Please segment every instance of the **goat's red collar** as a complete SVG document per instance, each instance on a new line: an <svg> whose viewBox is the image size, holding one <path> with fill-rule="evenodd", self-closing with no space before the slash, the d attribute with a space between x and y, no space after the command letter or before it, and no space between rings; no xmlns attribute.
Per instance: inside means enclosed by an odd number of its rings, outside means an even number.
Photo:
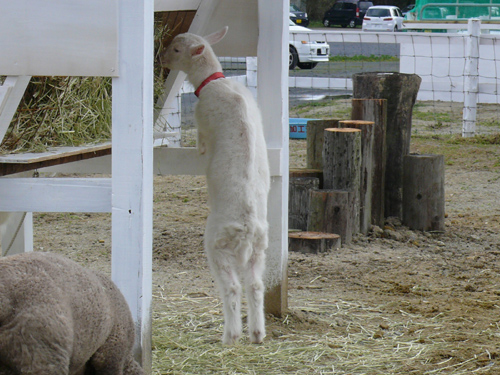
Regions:
<svg viewBox="0 0 500 375"><path fill-rule="evenodd" d="M199 87L196 89L195 94L198 98L202 89L210 82L221 78L225 78L225 76L220 72L216 72L211 75L201 83Z"/></svg>

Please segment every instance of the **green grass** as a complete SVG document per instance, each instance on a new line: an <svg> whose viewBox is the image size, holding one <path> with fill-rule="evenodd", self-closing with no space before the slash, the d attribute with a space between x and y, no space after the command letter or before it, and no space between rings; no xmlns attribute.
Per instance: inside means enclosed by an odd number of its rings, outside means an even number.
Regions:
<svg viewBox="0 0 500 375"><path fill-rule="evenodd" d="M440 154L444 155L446 165L450 166L455 165L459 165L471 170L486 170L498 172L500 171L500 141L500 133L488 135L478 135L474 137L464 138L459 135L412 135L411 140L411 152L417 152L423 154Z"/></svg>

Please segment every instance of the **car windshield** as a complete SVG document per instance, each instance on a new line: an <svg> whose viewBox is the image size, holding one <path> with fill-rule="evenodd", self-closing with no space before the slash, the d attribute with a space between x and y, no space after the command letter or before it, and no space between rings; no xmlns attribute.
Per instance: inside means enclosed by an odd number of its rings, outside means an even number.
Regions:
<svg viewBox="0 0 500 375"><path fill-rule="evenodd" d="M293 12L298 12L300 11L295 5L291 4L290 5L290 11Z"/></svg>
<svg viewBox="0 0 500 375"><path fill-rule="evenodd" d="M367 10L366 16L373 17L388 17L391 15L389 9L384 9L374 8L376 9L371 8Z"/></svg>

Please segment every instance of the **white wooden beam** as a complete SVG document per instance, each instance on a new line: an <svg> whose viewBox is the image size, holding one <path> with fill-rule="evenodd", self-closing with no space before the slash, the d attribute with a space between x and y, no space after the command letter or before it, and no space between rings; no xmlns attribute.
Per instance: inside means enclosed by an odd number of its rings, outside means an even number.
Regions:
<svg viewBox="0 0 500 375"><path fill-rule="evenodd" d="M279 316L283 314L287 307L288 212L288 66L288 46L289 32L288 28L289 8L289 0L273 1L259 0L258 5L259 32L258 53L258 85L257 90L258 102L261 108L268 148L279 149L279 156L280 174L272 178L271 189L268 206L269 230L269 246L267 254L267 262L266 285L268 289L266 296L266 311Z"/></svg>
<svg viewBox="0 0 500 375"><path fill-rule="evenodd" d="M0 48L2 55L0 62L0 75L81 76L118 76L117 64L118 22L117 16L118 0L14 0L0 0Z"/></svg>
<svg viewBox="0 0 500 375"><path fill-rule="evenodd" d="M200 155L198 149L193 147L183 147L179 148L163 147L154 148L154 163L153 171L154 175L205 175L208 161L204 155ZM99 157L68 163L58 165L39 169L39 172L87 174L111 174L111 155ZM286 173L281 162L281 149L268 149L268 154L271 176L281 176Z"/></svg>
<svg viewBox="0 0 500 375"><path fill-rule="evenodd" d="M155 12L168 11L183 11L196 10L200 6L201 0L155 0L154 4Z"/></svg>
<svg viewBox="0 0 500 375"><path fill-rule="evenodd" d="M120 76L113 79L112 128L112 278L123 293L131 309L137 332L134 353L147 374L151 373L151 342L152 265L153 166L153 47L154 0L120 0L119 5L119 64Z"/></svg>
<svg viewBox="0 0 500 375"><path fill-rule="evenodd" d="M111 212L111 179L102 178L0 178L0 211L13 212L23 211L26 212Z"/></svg>
<svg viewBox="0 0 500 375"><path fill-rule="evenodd" d="M5 224L5 230L2 234L1 239L1 247L3 255L12 255L27 252L33 252L33 214L30 212L13 212Z"/></svg>
<svg viewBox="0 0 500 375"><path fill-rule="evenodd" d="M1 87L5 90L4 95L0 103L0 142L2 141L7 131L9 126L23 96L27 86L31 78L30 76L8 76Z"/></svg>

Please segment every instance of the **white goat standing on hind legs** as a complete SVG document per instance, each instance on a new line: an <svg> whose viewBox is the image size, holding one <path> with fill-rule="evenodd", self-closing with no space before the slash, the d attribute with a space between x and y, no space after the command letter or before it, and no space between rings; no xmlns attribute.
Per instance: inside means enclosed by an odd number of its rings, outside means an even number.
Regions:
<svg viewBox="0 0 500 375"><path fill-rule="evenodd" d="M195 113L198 129L198 147L201 154L208 154L207 180L210 212L205 231L204 243L211 270L223 299L225 321L223 344L237 343L242 331L241 312L241 292L240 275L244 282L248 306L248 326L251 343L261 343L265 337L264 298L264 284L262 280L265 266L265 251L268 245L267 200L270 183L269 167L260 111L250 91L243 85L233 80L223 79L222 68L210 45L219 42L227 33L227 27L204 38L188 33L176 36L162 57L162 64L170 69L184 71L189 81L197 88L196 94L199 98Z"/></svg>

